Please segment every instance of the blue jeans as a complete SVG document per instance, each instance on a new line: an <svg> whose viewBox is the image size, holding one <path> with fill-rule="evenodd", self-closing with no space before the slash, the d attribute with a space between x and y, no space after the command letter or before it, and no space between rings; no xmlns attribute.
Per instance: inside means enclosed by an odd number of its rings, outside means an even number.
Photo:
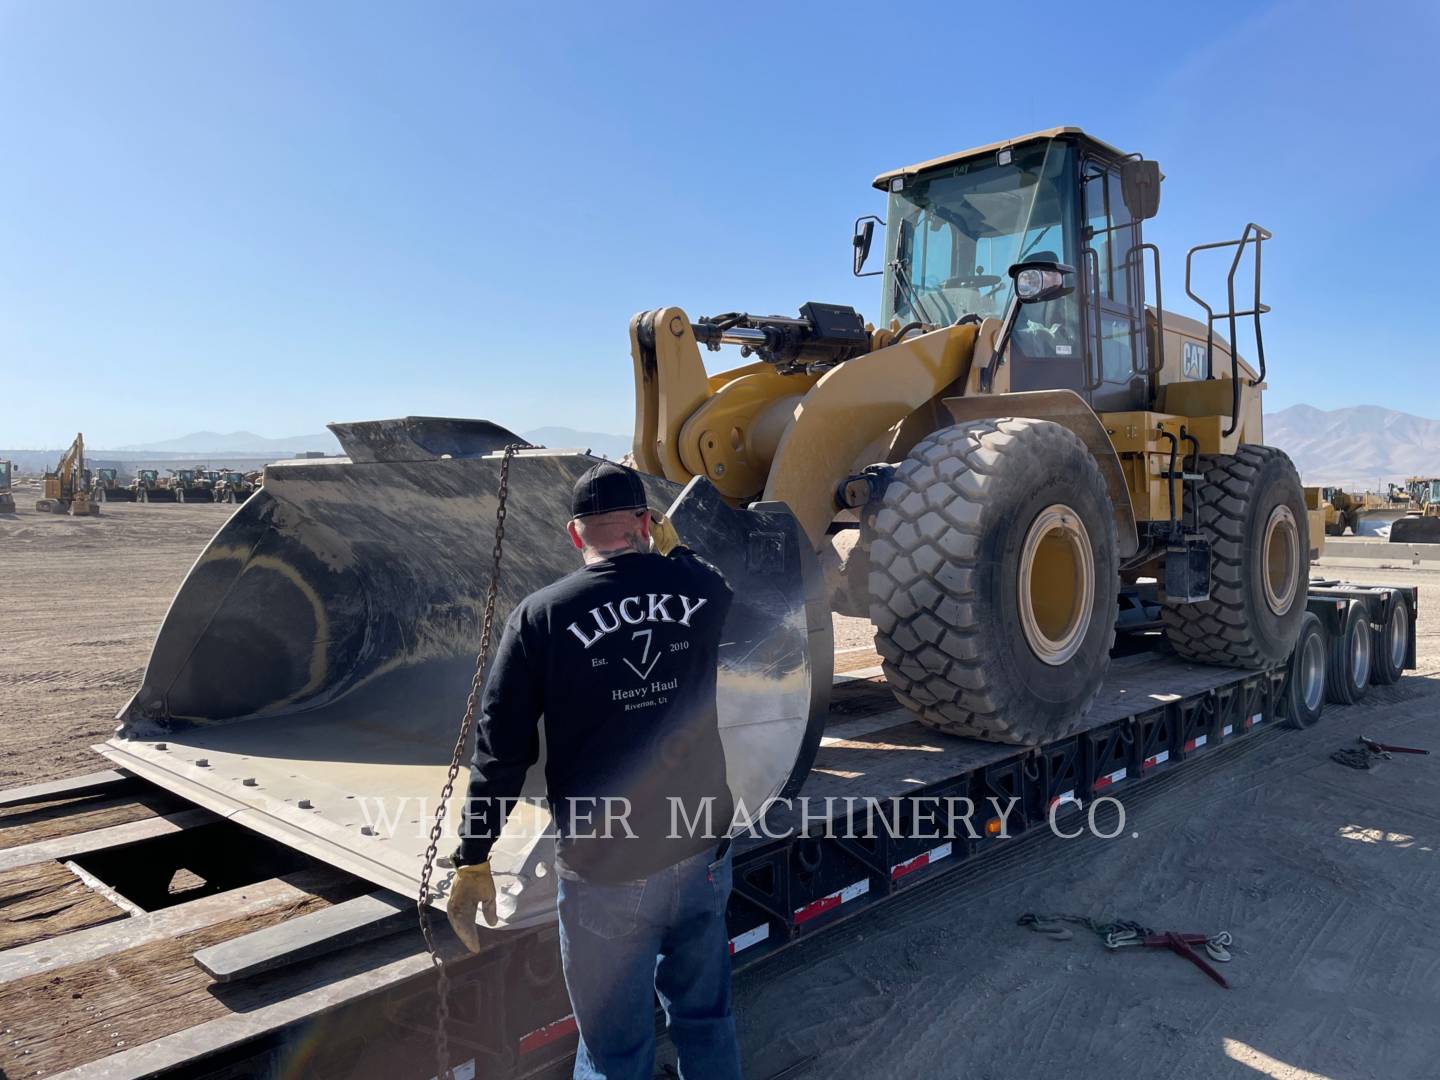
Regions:
<svg viewBox="0 0 1440 1080"><path fill-rule="evenodd" d="M731 887L731 862L728 852L717 860L711 850L657 872L643 880L610 885L559 875L558 900L561 954L566 982L580 1037L574 1072L575 1080L652 1080L655 1064L654 1000L658 993L683 1076L692 1080L740 1080L739 1055L731 1003L731 964L724 911Z"/></svg>

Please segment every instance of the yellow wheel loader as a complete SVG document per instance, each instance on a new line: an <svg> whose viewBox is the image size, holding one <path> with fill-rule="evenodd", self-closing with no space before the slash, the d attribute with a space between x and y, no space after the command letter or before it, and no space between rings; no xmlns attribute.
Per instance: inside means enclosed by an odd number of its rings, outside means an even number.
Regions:
<svg viewBox="0 0 1440 1080"><path fill-rule="evenodd" d="M1407 479L1404 491L1408 496L1408 510L1404 516L1396 519L1391 525L1389 535L1390 541L1408 543L1440 543L1440 477L1412 477Z"/></svg>
<svg viewBox="0 0 1440 1080"><path fill-rule="evenodd" d="M1186 289L1207 317L1203 323L1162 310L1157 247L1142 240L1142 223L1158 210L1159 166L1068 128L1057 128L883 173L874 184L888 195L878 330L849 308L807 303L796 318L735 313L693 320L676 307L642 313L630 327L637 397L634 455L639 467L680 484L701 475L738 506L757 499L789 506L823 563L836 611L871 618L888 681L901 702L942 731L1029 744L1065 735L1084 713L1108 666L1118 587L1149 576L1162 583L1165 632L1176 651L1193 660L1260 668L1290 654L1304 609L1306 506L1297 474L1283 452L1260 445L1264 365L1259 251L1269 233L1252 223L1236 241L1199 245L1186 256ZM1231 257L1224 310L1215 310L1193 291L1195 257L1221 251ZM736 344L747 364L708 375L700 352ZM1258 373L1232 351L1237 319L1253 320ZM879 219L863 217L855 230L855 274L863 275ZM1254 289L1237 298L1235 277L1248 255Z"/></svg>
<svg viewBox="0 0 1440 1080"><path fill-rule="evenodd" d="M722 569L736 593L720 656L719 715L732 794L749 811L804 781L822 732L832 678L831 609L871 618L890 687L922 721L946 732L1020 744L1056 739L1077 728L1107 669L1122 583L1159 580L1166 636L1184 658L1251 668L1271 667L1291 654L1306 607L1306 509L1298 477L1285 454L1260 444L1264 359L1258 262L1267 231L1249 224L1238 239L1193 248L1186 258L1187 292L1201 304L1203 323L1165 311L1159 297L1159 251L1141 233L1159 204L1160 168L1070 128L1057 128L888 172L875 180L888 199L878 321L841 306L808 302L792 317L729 314L693 319L676 306L643 312L630 322L636 401L633 452L654 510L677 537ZM565 533L570 485L595 460L577 451L505 450L520 439L488 421L413 417L331 425L348 459L278 463L217 534L173 599L141 682L105 752L124 767L383 886L413 893L426 844L423 829L381 828L369 815L383 806L419 823L432 814L470 682L496 527L498 481L508 462L508 497L497 613L502 620L523 595L578 566ZM517 811L492 857L507 925L554 918L541 809ZM1211 308L1197 294L1191 264L1207 256L1230 260L1224 302ZM861 219L855 233L855 272L864 274L878 219ZM1254 321L1257 370L1232 349L1240 319ZM709 374L701 350L740 349L740 366ZM1236 295L1240 265L1253 266L1253 291ZM537 767L526 794L543 790Z"/></svg>

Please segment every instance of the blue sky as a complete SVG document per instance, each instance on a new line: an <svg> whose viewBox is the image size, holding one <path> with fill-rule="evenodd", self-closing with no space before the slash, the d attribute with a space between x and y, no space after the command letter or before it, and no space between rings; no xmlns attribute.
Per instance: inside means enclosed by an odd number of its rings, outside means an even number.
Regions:
<svg viewBox="0 0 1440 1080"><path fill-rule="evenodd" d="M636 310L676 303L694 315L737 309L788 314L812 298L878 311L878 281L850 278L848 233L857 214L884 211L871 177L890 167L1055 124L1080 124L1108 141L1158 159L1167 175L1160 217L1146 229L1166 254L1167 307L1179 307L1185 246L1232 236L1250 219L1276 233L1266 252L1268 406L1372 403L1438 417L1436 260L1440 247L1440 152L1433 125L1440 10L1434 3L1124 4L442 4L0 1L0 374L5 378L0 447L56 447L80 428L97 448L215 428L279 436L317 431L326 421L418 413L487 417L521 430L547 423L626 433L633 412L626 321Z"/></svg>

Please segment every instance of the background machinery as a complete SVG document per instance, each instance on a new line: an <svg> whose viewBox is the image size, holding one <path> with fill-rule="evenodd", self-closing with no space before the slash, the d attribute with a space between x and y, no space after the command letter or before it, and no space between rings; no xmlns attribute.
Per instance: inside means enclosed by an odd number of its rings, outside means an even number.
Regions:
<svg viewBox="0 0 1440 1080"><path fill-rule="evenodd" d="M949 734L1029 746L1077 736L1108 667L1122 587L1158 581L1165 637L1182 659L1254 670L1257 687L1290 660L1307 611L1306 502L1290 459L1260 442L1265 359L1260 323L1260 226L1247 225L1238 239L1191 248L1185 282L1205 321L1165 312L1159 298L1159 251L1141 232L1159 207L1160 168L1070 128L1057 128L884 173L875 182L888 198L879 328L846 307L809 302L794 316L722 315L694 320L674 306L640 313L629 326L637 396L633 450L655 512L730 579L737 598L721 655L720 721L732 789L746 808L803 784L820 741L832 679L831 609L871 618L888 685L920 722ZM502 476L509 490L496 614L576 565L564 529L571 483L593 460L581 453L509 448L522 440L489 421L415 417L331 425L349 460L278 463L199 558L170 606L142 680L105 752L129 770L387 888L414 894L425 841L405 830L357 845L353 797L432 799L441 786L473 666ZM539 810L515 815L493 858L509 925L553 919ZM1212 307L1197 293L1192 264L1206 253L1228 256L1224 304ZM739 346L741 365L711 376L700 350ZM854 235L856 274L863 274L878 219L861 219ZM1254 325L1256 369L1231 348L1241 318ZM1254 285L1237 296L1238 270L1251 257Z"/></svg>
<svg viewBox="0 0 1440 1080"><path fill-rule="evenodd" d="M233 503L245 501L255 491L258 474L241 472L236 470L225 469L219 471L213 486L213 496L215 501Z"/></svg>
<svg viewBox="0 0 1440 1080"><path fill-rule="evenodd" d="M11 461L0 458L0 513L12 514L17 512L12 490L13 466Z"/></svg>
<svg viewBox="0 0 1440 1080"><path fill-rule="evenodd" d="M1390 540L1394 542L1419 543L1440 543L1440 477L1411 477L1406 481L1405 492L1408 496L1408 509L1406 515L1396 519L1390 527Z"/></svg>
<svg viewBox="0 0 1440 1080"><path fill-rule="evenodd" d="M214 502L212 482L207 474L207 470L187 468L169 470L170 476L168 485L176 502Z"/></svg>
<svg viewBox="0 0 1440 1080"><path fill-rule="evenodd" d="M43 477L42 498L36 501L36 511L78 516L99 515L99 509L92 499L90 488L91 475L85 464L83 434L77 434L69 449L63 454L55 470L46 472Z"/></svg>
<svg viewBox="0 0 1440 1080"><path fill-rule="evenodd" d="M95 468L92 483L92 498L97 503L111 501L136 502L136 493L133 485L121 485L117 478L117 468Z"/></svg>
<svg viewBox="0 0 1440 1080"><path fill-rule="evenodd" d="M160 478L156 469L138 469L131 486L136 501L144 503L157 502L176 502L176 494L168 478Z"/></svg>

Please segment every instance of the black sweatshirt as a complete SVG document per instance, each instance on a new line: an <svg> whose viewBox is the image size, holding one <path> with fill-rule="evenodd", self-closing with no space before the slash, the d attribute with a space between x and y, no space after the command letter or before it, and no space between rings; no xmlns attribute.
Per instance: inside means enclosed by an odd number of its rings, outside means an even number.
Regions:
<svg viewBox="0 0 1440 1080"><path fill-rule="evenodd" d="M636 880L715 845L726 834L733 810L717 723L716 682L719 642L733 594L719 572L687 549L677 548L668 556L634 553L590 564L524 599L507 620L483 694L457 864L484 862L539 751L538 722L544 715L546 750L545 776L561 867L585 879L609 883ZM708 802L710 829L702 814Z"/></svg>

